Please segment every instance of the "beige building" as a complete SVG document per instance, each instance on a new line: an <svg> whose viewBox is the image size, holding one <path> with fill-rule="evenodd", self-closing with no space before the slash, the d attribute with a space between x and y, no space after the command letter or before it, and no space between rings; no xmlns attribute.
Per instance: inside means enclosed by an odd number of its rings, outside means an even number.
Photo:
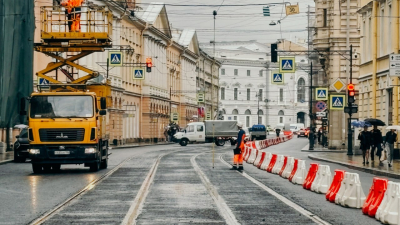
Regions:
<svg viewBox="0 0 400 225"><path fill-rule="evenodd" d="M315 33L313 39L313 48L321 53L318 57L326 60L324 73L318 73L318 76L326 76L325 82L320 82L319 84L324 83L323 86L329 87L329 94L341 94L346 95L346 87L339 93L331 86L338 77L346 84L350 83L350 58L349 52L344 52L349 50L352 44L354 52L360 52L359 15L357 14L358 6L358 0L315 0ZM336 149L343 148L347 138L347 114L342 110L329 110L329 148ZM352 82L357 84L357 79L359 75L358 59L354 59L353 64ZM354 119L358 115L353 115Z"/></svg>
<svg viewBox="0 0 400 225"><path fill-rule="evenodd" d="M377 118L382 120L388 125L397 125L399 113L398 109L399 105L398 102L399 98L398 81L398 77L391 77L389 73L389 54L399 54L399 1L386 0L372 1L361 0L359 13L362 17L361 22L361 54L359 85L359 104L360 108L359 115L361 119L370 118Z"/></svg>

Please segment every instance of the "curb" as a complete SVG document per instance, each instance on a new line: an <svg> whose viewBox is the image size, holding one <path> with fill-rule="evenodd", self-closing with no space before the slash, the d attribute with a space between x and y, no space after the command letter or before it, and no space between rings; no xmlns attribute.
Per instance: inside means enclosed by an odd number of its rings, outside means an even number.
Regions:
<svg viewBox="0 0 400 225"><path fill-rule="evenodd" d="M348 151L340 150L300 150L303 152L323 152L332 153L330 152L335 153L344 153Z"/></svg>
<svg viewBox="0 0 400 225"><path fill-rule="evenodd" d="M13 159L8 160L0 161L0 165L5 164L12 162L13 162Z"/></svg>
<svg viewBox="0 0 400 225"><path fill-rule="evenodd" d="M309 154L308 157L309 158L313 160L315 160L333 163L348 167L348 168L364 172L369 173L375 175L381 176L385 176L391 178L400 179L400 174L398 174L391 172L387 172L378 170L371 168L365 168L357 166L351 164L338 161L332 160L327 159L314 156L311 154Z"/></svg>

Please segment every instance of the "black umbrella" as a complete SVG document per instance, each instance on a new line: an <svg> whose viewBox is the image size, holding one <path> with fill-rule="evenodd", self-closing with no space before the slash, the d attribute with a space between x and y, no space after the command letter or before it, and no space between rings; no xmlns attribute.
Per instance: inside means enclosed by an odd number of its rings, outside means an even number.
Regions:
<svg viewBox="0 0 400 225"><path fill-rule="evenodd" d="M372 125L381 126L385 126L386 124L382 121L378 119L370 118L371 119L367 119L363 120L371 124Z"/></svg>

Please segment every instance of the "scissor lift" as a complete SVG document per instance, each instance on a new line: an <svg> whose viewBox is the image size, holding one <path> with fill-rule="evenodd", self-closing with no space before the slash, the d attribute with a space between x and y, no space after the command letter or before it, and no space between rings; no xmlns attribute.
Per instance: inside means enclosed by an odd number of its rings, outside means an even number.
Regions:
<svg viewBox="0 0 400 225"><path fill-rule="evenodd" d="M99 6L81 7L81 32L70 32L68 26L68 16L64 7L58 6L45 6L40 8L41 38L41 43L35 43L35 51L41 52L59 61L57 62L52 62L48 64L46 68L36 73L38 77L43 78L54 84L61 84L61 82L53 78L46 75L51 72L58 69L63 66L67 65L89 74L80 78L74 79L73 74L67 77L71 80L71 84L84 84L89 80L98 76L98 73L75 63L74 61L78 60L95 52L104 52L105 48L112 48L112 13L107 7ZM67 52L74 53L64 58L55 54L57 52Z"/></svg>

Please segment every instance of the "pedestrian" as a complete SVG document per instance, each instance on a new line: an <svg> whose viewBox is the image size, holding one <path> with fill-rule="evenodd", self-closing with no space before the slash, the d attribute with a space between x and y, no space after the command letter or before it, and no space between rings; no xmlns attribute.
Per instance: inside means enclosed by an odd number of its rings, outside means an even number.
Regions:
<svg viewBox="0 0 400 225"><path fill-rule="evenodd" d="M275 132L276 130L276 136L279 137L281 130L279 127L277 128L276 128Z"/></svg>
<svg viewBox="0 0 400 225"><path fill-rule="evenodd" d="M366 164L364 163L369 164L369 159L368 161L369 155L369 151L371 144L371 136L372 138L371 132L368 131L368 127L366 126L364 126L364 131L361 132L358 136L358 140L360 140L360 147L362 151L363 157L363 162L364 166Z"/></svg>
<svg viewBox="0 0 400 225"><path fill-rule="evenodd" d="M390 131L386 133L385 141L384 145L386 146L386 142L387 143L389 148L388 157L388 166L391 167L392 167L392 163L394 151L394 143L398 142L397 141L397 134L396 134L394 129L391 129Z"/></svg>
<svg viewBox="0 0 400 225"><path fill-rule="evenodd" d="M372 131L371 130L372 135L372 139L371 154L371 161L374 162L374 155L375 147L377 150L376 155L377 155L379 160L380 160L382 151L382 149L381 145L383 141L381 130L377 129L377 125L374 125L374 127Z"/></svg>
<svg viewBox="0 0 400 225"><path fill-rule="evenodd" d="M168 137L168 131L169 129L167 125L164 129L164 134L166 142L170 141L168 139L169 135Z"/></svg>
<svg viewBox="0 0 400 225"><path fill-rule="evenodd" d="M318 143L321 144L321 140L322 132L320 128L318 131L318 135L317 133L318 137Z"/></svg>
<svg viewBox="0 0 400 225"><path fill-rule="evenodd" d="M81 7L84 0L64 0L61 4L62 7L63 5L66 9L67 16L68 20L69 31L72 32L80 32L80 25L81 11Z"/></svg>
<svg viewBox="0 0 400 225"><path fill-rule="evenodd" d="M241 122L237 122L237 126L239 130L238 135L237 141L237 145L234 151L233 165L231 169L231 170L235 170L238 169L239 171L243 170L243 159L244 143L246 135L245 131L242 129L243 125Z"/></svg>

